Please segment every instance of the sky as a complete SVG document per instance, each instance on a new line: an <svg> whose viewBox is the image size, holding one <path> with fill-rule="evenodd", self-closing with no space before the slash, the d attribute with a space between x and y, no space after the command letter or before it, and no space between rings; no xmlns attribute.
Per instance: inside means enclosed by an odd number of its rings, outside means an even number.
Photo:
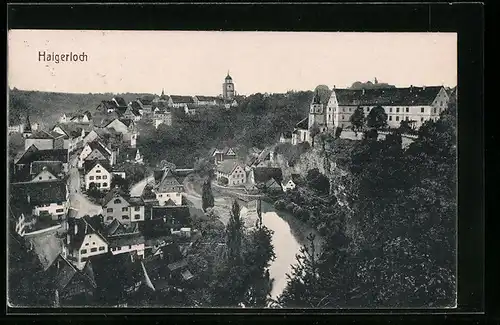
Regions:
<svg viewBox="0 0 500 325"><path fill-rule="evenodd" d="M222 84L228 71L233 79L237 93L244 95L260 92L281 93L291 90L312 90L318 85L322 84L338 88L346 88L356 81L373 81L375 77L381 82L392 84L399 87L443 85L454 87L457 83L457 37L455 33L382 33L292 32L122 31L10 30L8 34L8 83L10 88L45 91L79 93L161 93L162 89L169 95L206 95L215 96L222 93ZM39 61L39 52L52 53L86 53L88 58L86 62L49 62Z"/></svg>

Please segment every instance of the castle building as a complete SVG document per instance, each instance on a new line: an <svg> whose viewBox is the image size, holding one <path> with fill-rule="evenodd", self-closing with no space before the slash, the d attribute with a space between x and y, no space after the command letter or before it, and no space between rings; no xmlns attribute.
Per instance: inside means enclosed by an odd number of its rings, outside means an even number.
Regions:
<svg viewBox="0 0 500 325"><path fill-rule="evenodd" d="M230 100L234 98L235 96L235 91L234 84L232 78L229 74L229 71L225 79L225 81L222 86L223 86L223 99L226 100Z"/></svg>
<svg viewBox="0 0 500 325"><path fill-rule="evenodd" d="M419 129L427 120L437 121L443 111L447 109L450 97L443 86L417 87L411 86L407 88L345 89L333 89L327 104L322 103L317 91L312 100L308 118L301 121L297 124L292 135L292 144L297 144L303 142L311 142L310 130L315 124L320 132L332 131L334 127L351 128L350 118L356 109L361 108L366 118L373 107L382 106L387 116L387 124L389 128L398 128L402 121L407 121L415 129Z"/></svg>

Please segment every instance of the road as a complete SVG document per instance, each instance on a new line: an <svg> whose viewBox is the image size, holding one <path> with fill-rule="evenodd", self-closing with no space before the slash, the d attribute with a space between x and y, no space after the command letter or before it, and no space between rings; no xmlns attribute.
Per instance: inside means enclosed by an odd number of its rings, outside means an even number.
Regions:
<svg viewBox="0 0 500 325"><path fill-rule="evenodd" d="M214 193L214 209L215 213L219 216L219 220L225 225L227 225L229 218L230 209L232 200L228 197L218 196L217 193ZM184 183L186 199L192 203L197 209L202 209L202 201L201 194L196 191L194 186L191 182L186 179Z"/></svg>
<svg viewBox="0 0 500 325"><path fill-rule="evenodd" d="M71 159L70 164L68 187L70 194L69 201L70 199L70 208L71 208L77 211L76 217L80 218L86 215L90 215L91 216L102 213L102 207L91 202L81 193L80 174L76 166L77 164L77 157Z"/></svg>
<svg viewBox="0 0 500 325"><path fill-rule="evenodd" d="M150 175L150 176L133 185L130 189L130 196L135 197L140 197L142 194L146 185L150 182L154 181L153 175Z"/></svg>

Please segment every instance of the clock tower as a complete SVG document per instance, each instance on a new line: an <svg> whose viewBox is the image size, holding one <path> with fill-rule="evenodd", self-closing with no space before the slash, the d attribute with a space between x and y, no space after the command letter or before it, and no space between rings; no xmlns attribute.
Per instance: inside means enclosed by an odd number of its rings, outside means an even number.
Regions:
<svg viewBox="0 0 500 325"><path fill-rule="evenodd" d="M233 99L235 95L234 82L233 84L232 78L229 74L229 70L228 73L223 84L223 98L226 100Z"/></svg>

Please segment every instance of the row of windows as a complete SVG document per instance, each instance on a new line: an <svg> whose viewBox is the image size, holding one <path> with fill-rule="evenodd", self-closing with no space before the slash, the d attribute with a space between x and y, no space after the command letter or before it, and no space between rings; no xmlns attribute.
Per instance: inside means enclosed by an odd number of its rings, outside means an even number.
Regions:
<svg viewBox="0 0 500 325"><path fill-rule="evenodd" d="M52 176L48 176L48 179L51 180L52 178ZM39 176L38 179L41 180L42 180L42 176Z"/></svg>
<svg viewBox="0 0 500 325"><path fill-rule="evenodd" d="M139 214L135 214L134 217L135 220L139 220L141 219L141 215ZM125 215L122 215L122 220L129 220L129 216ZM113 216L109 216L105 219L108 221L112 221L114 218Z"/></svg>
<svg viewBox="0 0 500 325"><path fill-rule="evenodd" d="M100 180L101 178L101 176L96 176L95 178L96 180ZM94 180L94 176L89 176L89 180ZM107 175L104 175L103 174L102 179L107 179Z"/></svg>
<svg viewBox="0 0 500 325"><path fill-rule="evenodd" d="M134 206L134 211L140 211L140 206L136 206L135 208ZM122 210L122 212L124 212L128 211L128 207L123 207ZM115 210L112 208L107 208L107 212L112 212Z"/></svg>
<svg viewBox="0 0 500 325"><path fill-rule="evenodd" d="M425 107L421 107L420 109L421 113L424 113L425 111ZM409 107L404 108L405 113L406 112L409 113ZM389 112L393 113L393 107L389 107ZM400 108L398 107L396 107L396 113L398 113L400 112ZM346 112L346 107L342 108L342 112ZM370 108L368 107L366 107L366 112L369 112L370 110ZM348 112L352 112L353 108L348 108ZM436 108L433 109L434 113L436 113ZM362 107L361 109L363 109ZM402 107L401 109L403 109ZM331 108L330 109L331 111Z"/></svg>
<svg viewBox="0 0 500 325"><path fill-rule="evenodd" d="M79 252L83 255L87 253L87 249L83 249ZM91 254L93 252L97 252L98 249L96 248L91 248L90 250ZM99 251L104 251L105 249L104 245L103 247L102 245L100 248L99 246Z"/></svg>
<svg viewBox="0 0 500 325"><path fill-rule="evenodd" d="M117 248L114 247L110 249L112 250L110 251L114 251L118 250L118 251L122 249L122 247L115 247ZM132 249L132 245L128 245L130 246L127 248Z"/></svg>
<svg viewBox="0 0 500 325"><path fill-rule="evenodd" d="M52 205L59 205L59 206L63 205L63 202L56 202L58 203L41 204L40 204L36 206L40 208L45 207L50 207Z"/></svg>
<svg viewBox="0 0 500 325"><path fill-rule="evenodd" d="M102 186L103 187L107 187L108 185L108 183L106 182L102 183L102 184L97 182L93 184L96 184L97 187L101 187Z"/></svg>
<svg viewBox="0 0 500 325"><path fill-rule="evenodd" d="M176 197L180 196L180 193L175 193L175 196L178 196ZM163 194L162 194L157 195L161 198L162 196L163 198ZM166 194L166 197L170 197L170 194ZM179 188L178 190L180 190Z"/></svg>
<svg viewBox="0 0 500 325"><path fill-rule="evenodd" d="M399 119L400 121L399 116L395 116L395 121L399 121ZM406 121L409 121L409 117L407 115L405 118ZM426 119L423 117L421 117L420 120L422 122ZM388 120L391 121L392 121L392 116L389 116ZM430 118L431 120L433 119L431 118Z"/></svg>

